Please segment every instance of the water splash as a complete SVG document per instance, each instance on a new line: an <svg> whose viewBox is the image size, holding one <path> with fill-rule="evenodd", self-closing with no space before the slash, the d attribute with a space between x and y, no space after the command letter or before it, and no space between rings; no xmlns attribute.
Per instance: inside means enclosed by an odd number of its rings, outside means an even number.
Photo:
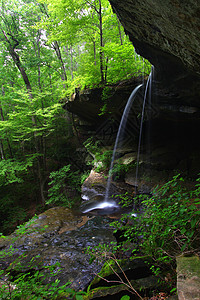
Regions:
<svg viewBox="0 0 200 300"><path fill-rule="evenodd" d="M141 119L140 126L139 139L138 148L137 157L136 172L136 176L135 185L137 190L138 182L138 175L139 165L140 151L141 147L142 131L143 127L144 113L148 89L149 91L149 103L151 103L151 98L152 80L154 68L152 65L151 73L149 75L146 86L145 91L143 103Z"/></svg>
<svg viewBox="0 0 200 300"><path fill-rule="evenodd" d="M115 157L116 155L116 151L119 145L119 140L123 140L122 139L124 135L126 125L129 113L131 108L137 92L143 85L144 84L140 84L134 89L130 96L128 100L122 116L118 131L114 147L113 152L110 168L107 183L105 197L104 201L108 201L109 197L110 188L112 175L111 174L113 169Z"/></svg>
<svg viewBox="0 0 200 300"><path fill-rule="evenodd" d="M97 202L87 203L86 207L84 207L81 209L82 213L91 213L91 214L95 212L99 215L104 214L104 215L109 214L111 214L120 210L119 204L118 206L116 202L101 201L103 202Z"/></svg>

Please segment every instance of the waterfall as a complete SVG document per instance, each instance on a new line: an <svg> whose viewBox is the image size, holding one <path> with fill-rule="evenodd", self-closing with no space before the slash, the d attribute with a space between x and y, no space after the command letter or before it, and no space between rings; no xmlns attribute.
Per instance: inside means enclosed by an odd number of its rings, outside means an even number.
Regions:
<svg viewBox="0 0 200 300"><path fill-rule="evenodd" d="M135 96L140 87L144 86L141 84L134 89L130 96L128 100L122 116L118 131L114 147L113 152L108 178L107 183L105 195L105 201L108 201L109 197L109 193L111 182L112 175L111 174L114 164L115 157L116 153L116 151L119 145L119 141L122 140L124 134L125 128L130 110L132 106L132 104L135 98Z"/></svg>
<svg viewBox="0 0 200 300"><path fill-rule="evenodd" d="M106 187L105 196L99 194L94 197L89 201L82 205L81 210L82 213L88 213L94 215L105 215L118 213L121 209L119 204L114 201L113 199L109 199L110 194L110 189L112 176L112 172L116 155L117 150L120 145L120 141L122 141L125 133L125 129L129 114L131 108L137 92L144 84L140 84L134 89L129 98L125 107L120 123L114 146L111 163ZM136 187L137 185L138 169L139 163L139 159L141 143L142 132L142 128L144 117L144 112L147 95L149 88L149 98L151 95L151 89L152 75L153 67L147 81L144 97L140 127L139 138L139 142L137 155L136 178Z"/></svg>
<svg viewBox="0 0 200 300"><path fill-rule="evenodd" d="M140 126L139 139L138 146L137 157L136 172L136 176L135 185L137 190L138 173L139 167L139 161L141 145L142 131L143 127L144 113L146 101L148 89L149 89L149 106L151 103L151 96L152 80L154 68L152 65L152 68L148 78L145 90L144 98L143 103L141 119Z"/></svg>

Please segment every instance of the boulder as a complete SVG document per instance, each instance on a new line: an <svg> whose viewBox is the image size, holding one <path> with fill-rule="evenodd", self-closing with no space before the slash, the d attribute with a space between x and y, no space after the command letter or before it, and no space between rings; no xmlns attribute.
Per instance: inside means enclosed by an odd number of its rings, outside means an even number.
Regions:
<svg viewBox="0 0 200 300"><path fill-rule="evenodd" d="M177 285L178 299L181 300L199 300L200 298L200 260L198 256L193 256L189 257L183 256L181 256L176 258L177 264Z"/></svg>

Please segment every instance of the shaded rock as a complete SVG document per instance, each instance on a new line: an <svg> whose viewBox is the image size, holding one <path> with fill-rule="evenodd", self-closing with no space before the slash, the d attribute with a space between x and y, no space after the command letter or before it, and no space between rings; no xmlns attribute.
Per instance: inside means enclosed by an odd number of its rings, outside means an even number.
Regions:
<svg viewBox="0 0 200 300"><path fill-rule="evenodd" d="M93 248L101 243L108 243L115 240L112 233L113 229L109 226L110 220L103 218L88 218L85 216L73 216L73 212L65 208L57 208L49 210L38 217L30 226L26 225L26 229L22 236L16 232L5 239L0 239L0 246L12 254L0 258L0 263L1 269L8 269L12 272L19 272L18 267L17 258L20 262L20 272L25 273L32 269L42 269L46 266L51 266L58 262L61 265L55 269L62 269L56 276L60 281L60 285L71 281L71 287L77 290L86 288L89 283L94 277L94 272L97 273L101 270L101 264L94 263L90 264L90 257L85 250L89 246ZM12 249L10 251L10 245L12 245Z"/></svg>
<svg viewBox="0 0 200 300"><path fill-rule="evenodd" d="M65 231L75 230L85 224L89 219L85 216L75 215L70 209L62 207L54 207L41 214L37 217L35 217L25 224L24 228L20 230L20 229L15 230L12 234L4 239L2 237L0 240L0 248L4 248L10 244L14 245L16 247L20 246L26 248L31 248L40 244L44 237L45 236L51 236L59 234Z"/></svg>
<svg viewBox="0 0 200 300"><path fill-rule="evenodd" d="M135 163L133 162L137 162L137 153L133 152L132 153L128 153L124 155L121 159L121 163L125 165L129 165Z"/></svg>
<svg viewBox="0 0 200 300"><path fill-rule="evenodd" d="M177 257L176 262L177 260L177 288L178 296L179 300L199 300L200 298L200 261L199 257L195 256L189 257L180 256L182 257Z"/></svg>
<svg viewBox="0 0 200 300"><path fill-rule="evenodd" d="M82 185L82 198L86 200L92 199L95 195L96 198L98 195L102 198L105 194L106 187L107 183L107 179L103 173L99 173L94 170L91 170L90 174L87 179L86 179ZM111 185L111 194L117 193L116 192L116 188L112 183Z"/></svg>
<svg viewBox="0 0 200 300"><path fill-rule="evenodd" d="M200 44L199 24L200 18L198 1L189 0L186 2L179 0L165 0L161 2L158 0L154 1L150 0L145 1L133 0L128 1L110 0L111 5L116 13L130 38L138 53L149 60L155 66L158 73L158 77L164 84L168 84L168 91L174 92L174 97L178 91L179 96L184 97L184 94L188 96L197 102L199 97L200 87L199 77L200 75L200 56L199 52Z"/></svg>
<svg viewBox="0 0 200 300"><path fill-rule="evenodd" d="M97 190L100 189L99 191L101 191L101 189L104 189L105 191L107 181L104 175L100 173L98 173L93 170L91 170L90 174L86 180L85 179L83 186L82 184L82 188L88 187L86 188L92 188L92 187Z"/></svg>
<svg viewBox="0 0 200 300"><path fill-rule="evenodd" d="M94 279L88 288L88 298L85 299L92 299L98 297L110 297L111 300L114 296L118 299L120 299L124 292L129 294L129 290L127 284L129 285L122 272L122 270L129 280L131 284L135 290L140 291L139 293L143 293L147 289L155 288L158 284L158 279L150 273L151 272L142 259L136 257L133 261L119 260L117 265L113 259L111 259L106 262L103 267L100 273ZM115 272L121 277L122 281L120 281L119 277L114 274Z"/></svg>
<svg viewBox="0 0 200 300"><path fill-rule="evenodd" d="M125 284L115 285L114 284L108 287L101 287L91 290L88 296L84 297L85 300L94 299L100 299L105 297L105 299L120 299L124 295L130 295L132 298L129 299L137 299L139 298L133 296L134 292L132 295L130 292L130 290ZM131 285L133 286L135 290L139 291L139 295L143 291L155 288L158 284L157 282L158 280L153 276L148 276L148 277L135 280L130 280Z"/></svg>
<svg viewBox="0 0 200 300"><path fill-rule="evenodd" d="M133 195L134 188L129 185L123 182L115 182L114 180L111 182L109 194L109 199L105 199L105 194L106 190L107 182L103 173L98 173L92 170L89 176L85 181L82 186L82 199L84 200L80 208L81 212L87 215L96 215L107 216L111 218L120 218L123 213L127 213L132 208L120 206L120 202L121 200L120 196L125 194L128 192Z"/></svg>
<svg viewBox="0 0 200 300"><path fill-rule="evenodd" d="M84 194L86 200L91 199L94 197L98 196L103 197L105 194L106 187L107 183L107 179L103 173L99 173L94 171L96 170L91 170L89 177L85 180L82 186L82 197L84 200ZM132 192L132 188L131 188L123 182L117 182L113 180L111 183L110 190L110 195L122 194L128 191Z"/></svg>

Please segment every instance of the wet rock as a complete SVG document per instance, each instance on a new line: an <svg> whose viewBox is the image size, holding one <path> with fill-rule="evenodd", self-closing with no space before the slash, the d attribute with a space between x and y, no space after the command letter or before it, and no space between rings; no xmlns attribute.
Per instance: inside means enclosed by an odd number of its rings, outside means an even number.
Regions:
<svg viewBox="0 0 200 300"><path fill-rule="evenodd" d="M136 152L132 152L132 153L125 154L121 159L121 163L125 165L129 165L134 163L137 162L137 154Z"/></svg>
<svg viewBox="0 0 200 300"><path fill-rule="evenodd" d="M85 187L92 188L92 187L96 190L98 190L98 187L101 188L105 189L106 185L106 181L107 183L105 176L103 176L103 174L95 172L96 171L92 170L91 171L88 177L85 181L83 185L83 188L87 188Z"/></svg>
<svg viewBox="0 0 200 300"><path fill-rule="evenodd" d="M82 186L82 199L85 200L94 200L94 202L98 201L98 198L103 200L105 193L107 184L107 180L106 176L102 173L99 173L94 170L91 170L90 174L86 180L84 182ZM110 188L110 195L113 195L117 193L119 191L114 183L111 183Z"/></svg>
<svg viewBox="0 0 200 300"><path fill-rule="evenodd" d="M87 247L93 248L101 243L108 243L115 240L112 232L113 230L109 225L109 219L103 218L89 218L85 216L79 216L73 215L73 212L65 208L53 208L42 214L31 224L26 226L26 231L22 235L15 233L5 239L0 238L0 246L4 247L4 251L10 251L11 255L8 255L0 259L0 265L2 269L9 268L13 272L19 268L16 259L18 258L20 262L20 272L26 272L32 269L42 269L46 266L51 266L58 262L61 270L56 276L60 281L60 285L71 281L71 287L77 290L86 288L89 283L94 277L94 273L99 272L101 268L101 264L94 263L90 264L90 257L86 252ZM10 250L10 245L12 245L12 249Z"/></svg>
<svg viewBox="0 0 200 300"><path fill-rule="evenodd" d="M101 174L96 172L92 170L89 176L85 181L82 186L82 199L84 200L80 208L81 212L87 215L92 215L107 216L111 218L120 218L123 213L127 213L131 208L124 207L119 204L121 200L120 195L125 195L128 191L131 195L133 192L133 187L123 182L115 182L114 179L111 183L109 191L109 199L105 199L106 188L107 182L103 173ZM133 201L134 203L134 198Z"/></svg>
<svg viewBox="0 0 200 300"><path fill-rule="evenodd" d="M134 289L144 293L144 290L154 288L158 285L158 279L150 273L151 272L142 259L137 258L132 261L124 260L118 261L118 264L115 263L115 260L111 259L106 262L103 267L101 271L94 279L90 285L88 289L88 295L89 295L87 299L92 299L98 297L108 297L105 299L115 299L111 297L114 297L116 299L120 299L124 292L129 294L129 290L130 290L126 284L130 285L126 280L122 272L122 270L129 280ZM116 272L120 277L120 278L113 273Z"/></svg>

